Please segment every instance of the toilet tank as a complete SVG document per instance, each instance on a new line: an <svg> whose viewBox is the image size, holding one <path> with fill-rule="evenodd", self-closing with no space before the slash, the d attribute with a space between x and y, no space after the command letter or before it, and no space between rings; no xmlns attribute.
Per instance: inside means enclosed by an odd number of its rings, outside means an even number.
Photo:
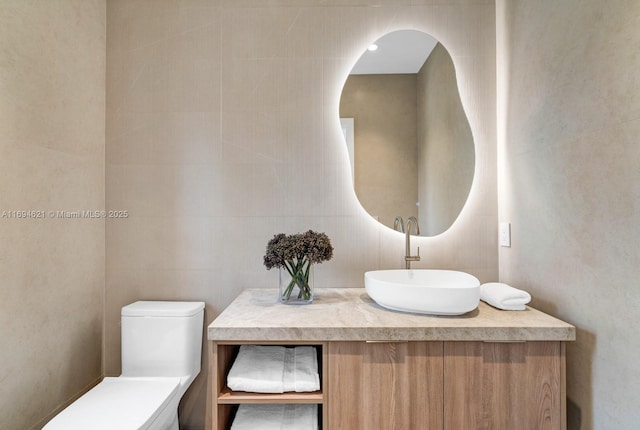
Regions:
<svg viewBox="0 0 640 430"><path fill-rule="evenodd" d="M180 377L185 391L200 371L201 362L204 302L145 301L138 301L122 308L121 315L122 363L122 377Z"/></svg>

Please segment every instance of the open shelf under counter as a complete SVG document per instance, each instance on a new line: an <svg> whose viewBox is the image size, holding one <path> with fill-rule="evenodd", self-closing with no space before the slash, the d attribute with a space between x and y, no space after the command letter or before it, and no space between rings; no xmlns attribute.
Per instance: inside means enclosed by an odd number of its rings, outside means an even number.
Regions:
<svg viewBox="0 0 640 430"><path fill-rule="evenodd" d="M326 354L327 348L325 342L285 341L270 341L266 340L254 341L239 341L226 340L209 342L209 392L211 396L207 406L207 429L224 430L229 429L239 405L246 404L314 404L319 406L319 429L325 428L326 418L326 398L324 392L324 388L326 384ZM237 356L241 345L249 345L247 344L291 347L300 346L311 346L316 348L320 381L320 390L312 392L258 393L231 390L226 384L227 376Z"/></svg>

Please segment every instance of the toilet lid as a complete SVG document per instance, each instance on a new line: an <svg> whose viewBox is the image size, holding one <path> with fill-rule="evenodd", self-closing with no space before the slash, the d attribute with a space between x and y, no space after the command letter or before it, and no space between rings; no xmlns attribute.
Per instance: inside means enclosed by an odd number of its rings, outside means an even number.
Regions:
<svg viewBox="0 0 640 430"><path fill-rule="evenodd" d="M45 426L45 430L115 430L145 430L150 428L154 421L172 399L177 396L180 378L141 378L118 377L114 378L106 378L100 383L64 410Z"/></svg>

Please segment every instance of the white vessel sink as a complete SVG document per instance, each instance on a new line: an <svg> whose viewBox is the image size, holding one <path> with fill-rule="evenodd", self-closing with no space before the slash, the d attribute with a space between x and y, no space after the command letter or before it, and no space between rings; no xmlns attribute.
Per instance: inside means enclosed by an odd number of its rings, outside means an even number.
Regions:
<svg viewBox="0 0 640 430"><path fill-rule="evenodd" d="M478 306L480 297L480 284L477 278L464 272L445 270L407 269L409 270L386 270L370 271L365 273L365 289L369 296L379 305L392 310L407 312L441 315L459 315L472 311Z"/></svg>

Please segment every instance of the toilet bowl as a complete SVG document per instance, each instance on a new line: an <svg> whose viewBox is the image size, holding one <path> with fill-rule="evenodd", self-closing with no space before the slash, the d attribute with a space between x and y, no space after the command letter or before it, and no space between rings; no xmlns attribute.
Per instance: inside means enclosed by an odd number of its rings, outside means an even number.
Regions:
<svg viewBox="0 0 640 430"><path fill-rule="evenodd" d="M44 430L179 430L177 410L179 401L200 370L204 302L137 302L122 308L121 316L122 330L122 375L118 377L108 377L52 419L44 428Z"/></svg>
<svg viewBox="0 0 640 430"><path fill-rule="evenodd" d="M179 378L140 378L115 377L107 378L63 411L44 427L47 430L89 429L94 430L117 430L134 429L138 430L177 429L177 407L180 399L178 395Z"/></svg>

